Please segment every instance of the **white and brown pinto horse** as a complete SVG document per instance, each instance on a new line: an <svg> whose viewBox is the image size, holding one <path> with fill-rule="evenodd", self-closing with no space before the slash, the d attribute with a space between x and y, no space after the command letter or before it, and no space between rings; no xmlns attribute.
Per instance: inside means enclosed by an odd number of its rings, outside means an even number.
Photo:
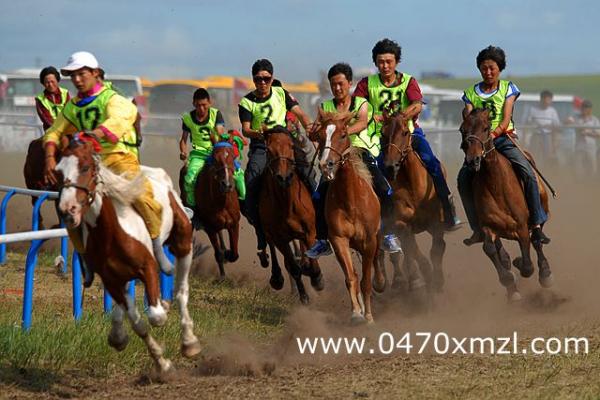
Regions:
<svg viewBox="0 0 600 400"><path fill-rule="evenodd" d="M188 311L188 279L192 256L192 228L169 177L162 169L142 167L142 173L132 180L113 173L104 167L90 142L81 140L76 136L70 140L56 169L62 173L63 180L59 198L59 211L70 229L81 227L86 252L82 255L89 268L100 276L104 285L117 304L112 312L112 328L108 338L109 344L120 352L128 344L128 337L123 325L124 314L128 318L135 333L143 339L158 370L163 373L171 369L171 362L163 356L163 349L150 335L148 325L141 317L135 305L135 301L126 295L126 284L133 279L140 279L145 285L149 305L147 315L151 326L162 326L168 318L159 298L158 265L153 253L150 237L145 224L141 217L131 205L143 191L143 181L145 177L151 182L155 199L162 205L162 221L160 239L169 246L176 259L176 297L180 306L182 334L182 352L184 356L191 357L199 353L201 348L193 330L193 322Z"/></svg>

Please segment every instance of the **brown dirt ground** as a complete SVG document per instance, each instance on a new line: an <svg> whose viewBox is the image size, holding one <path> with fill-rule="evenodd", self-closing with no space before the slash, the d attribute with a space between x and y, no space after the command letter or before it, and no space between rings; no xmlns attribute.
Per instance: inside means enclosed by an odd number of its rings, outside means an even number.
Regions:
<svg viewBox="0 0 600 400"><path fill-rule="evenodd" d="M491 264L478 245L467 249L461 242L468 233L466 228L448 235L445 261L446 291L435 299L435 310L425 315L413 313L391 293L374 300L375 327L348 327L349 302L341 272L333 257L327 257L321 264L326 278L326 290L320 293L310 292L312 302L308 309L297 307L288 318L284 334L266 348L255 351L242 344L223 351L238 367L231 370L217 368L217 376L206 376L202 369L179 370L164 383L157 383L145 374L97 379L84 376L75 371L64 376L51 376L29 371L5 384L0 381L0 397L7 398L279 398L359 398L398 397L455 398L555 397L574 398L599 396L600 390L597 381L600 365L597 348L598 328L597 261L600 230L596 208L600 195L596 179L576 179L568 168L549 168L544 169L560 192L560 200L551 200L552 219L545 230L553 241L545 250L554 273L555 286L548 290L540 289L536 275L529 279L520 278L518 284L525 299L517 305L507 305L504 293ZM388 357L300 356L290 338L294 336L365 336L372 338L388 330L398 339L406 331L445 332L456 337L471 336L502 336L518 330L520 337L583 336L590 338L594 352L583 361L564 356L476 356L396 355ZM255 244L251 230L245 223L242 228L240 260L226 269L234 279L268 281L270 271L259 268L254 252ZM144 159L149 165L164 166L175 180L178 166L176 141L172 138L150 137L145 144ZM0 183L22 186L21 168L23 155L3 154L0 160ZM8 231L27 230L30 214L27 200L12 201ZM264 355L275 368L272 373L263 373L259 365ZM202 270L216 272L216 266L209 258L203 258ZM518 254L516 244L508 244L507 249L513 257ZM449 176L455 177L458 165L448 165ZM428 238L422 237L423 250L428 251ZM287 283L280 295L287 296L290 288ZM47 205L46 213L52 220L52 209ZM43 384L31 385L31 379Z"/></svg>

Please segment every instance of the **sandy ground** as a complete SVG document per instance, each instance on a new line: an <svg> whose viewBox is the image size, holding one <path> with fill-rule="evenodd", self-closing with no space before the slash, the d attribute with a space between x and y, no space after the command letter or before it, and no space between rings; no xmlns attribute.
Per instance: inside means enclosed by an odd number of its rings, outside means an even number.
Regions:
<svg viewBox="0 0 600 400"><path fill-rule="evenodd" d="M465 247L461 240L469 234L467 227L446 236L447 248L444 264L446 283L445 291L436 297L434 310L424 315L413 313L392 291L374 300L375 326L368 328L349 328L350 306L341 271L333 256L320 259L327 288L318 294L310 289L311 303L308 309L299 306L287 319L286 332L269 347L256 352L245 345L225 353L234 354L234 363L248 364L264 358L276 366L274 374L261 373L260 367L249 376L240 376L240 370L223 371L214 377L205 377L198 371L179 371L177 377L162 385L149 382L147 377L120 377L99 381L75 375L68 381L52 382L43 395L51 397L91 397L164 398L173 396L195 398L246 398L367 397L395 397L410 394L427 397L505 397L499 393L488 392L487 375L502 362L495 357L464 356L460 359L429 355L382 357L301 356L291 338L295 336L365 336L376 339L381 332L390 332L398 339L407 331L445 332L455 337L502 336L517 331L520 337L563 335L594 336L599 313L597 273L600 237L597 207L600 194L596 179L575 178L569 168L553 168L550 164L544 171L560 192L560 199L550 201L552 216L545 230L553 242L544 248L554 274L554 288L542 291L537 281L537 273L529 279L519 278L518 285L524 297L520 304L508 305L492 265L479 246ZM253 232L244 220L241 233L240 260L225 267L233 279L251 279L268 283L269 271L258 267ZM164 167L175 180L179 164L175 138L148 137L142 154L145 164ZM21 171L23 154L3 154L0 159L0 183L23 187ZM27 230L31 218L28 200L19 198L10 203L8 231ZM562 386L554 381L529 383L516 379L514 387L508 388L505 394L526 395L529 389L546 386L569 398L568 385ZM26 385L16 385L10 396L38 398L42 393L29 391ZM216 264L208 257L203 257L198 268L216 274ZM453 383L453 369L461 369L460 376L472 376L471 386L459 379ZM422 250L428 253L430 240L423 235L420 239ZM513 258L518 254L518 247L512 243L505 245ZM456 177L458 164L447 165L450 177ZM53 221L52 208L47 204L45 214ZM539 396L552 396L553 392L533 391ZM281 296L288 296L289 286L287 281ZM198 234L200 239L206 242L206 235Z"/></svg>

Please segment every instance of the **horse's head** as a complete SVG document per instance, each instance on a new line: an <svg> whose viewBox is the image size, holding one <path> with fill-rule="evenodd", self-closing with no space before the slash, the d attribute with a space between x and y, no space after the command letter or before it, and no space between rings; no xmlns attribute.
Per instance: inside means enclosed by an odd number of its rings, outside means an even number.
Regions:
<svg viewBox="0 0 600 400"><path fill-rule="evenodd" d="M348 124L356 115L350 112L340 113L325 113L324 111L321 115L321 123L316 129L316 133L322 153L320 161L320 168L325 180L333 180L336 172L339 166L344 163L352 148L347 129Z"/></svg>
<svg viewBox="0 0 600 400"><path fill-rule="evenodd" d="M481 166L481 162L493 147L488 144L494 140L490 133L490 126L489 111L486 109L473 109L465 119L461 125L460 130L462 137L461 147L466 155L465 160L468 167L478 171Z"/></svg>
<svg viewBox="0 0 600 400"><path fill-rule="evenodd" d="M295 168L294 154L292 137L288 130L279 126L277 126L264 132L267 146L267 168L281 187L286 188L291 184Z"/></svg>
<svg viewBox="0 0 600 400"><path fill-rule="evenodd" d="M68 141L62 153L62 158L56 167L63 179L59 183L59 190L58 209L59 213L69 228L74 228L80 225L82 218L95 198L95 192L97 184L98 160L97 151L101 150L97 140L88 134L80 133L68 137Z"/></svg>
<svg viewBox="0 0 600 400"><path fill-rule="evenodd" d="M396 107L396 100L383 110L382 142L384 154L384 165L391 173L395 177L407 155L412 150L411 139L412 137L409 126L410 119Z"/></svg>
<svg viewBox="0 0 600 400"><path fill-rule="evenodd" d="M214 178L218 181L221 192L226 193L231 192L234 188L234 165L235 153L232 144L228 142L217 142L213 147L213 151L212 155L213 161L213 167L215 170Z"/></svg>

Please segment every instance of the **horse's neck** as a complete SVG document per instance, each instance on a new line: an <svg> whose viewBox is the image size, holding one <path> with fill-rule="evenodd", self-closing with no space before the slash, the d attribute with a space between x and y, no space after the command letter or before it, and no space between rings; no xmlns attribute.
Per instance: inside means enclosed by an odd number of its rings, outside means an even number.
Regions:
<svg viewBox="0 0 600 400"><path fill-rule="evenodd" d="M356 197L355 192L360 190L359 182L363 180L355 169L350 159L340 166L335 178L330 185L329 191L335 194L335 204L341 208L345 208L348 210L354 210L356 206Z"/></svg>
<svg viewBox="0 0 600 400"><path fill-rule="evenodd" d="M402 164L398 175L396 179L404 181L401 186L406 187L414 194L421 193L425 193L431 179L422 161L418 156L415 151L410 151Z"/></svg>
<svg viewBox="0 0 600 400"><path fill-rule="evenodd" d="M111 200L96 192L94 199L89 208L83 217L85 222L92 227L95 227L97 224L99 219L103 213L103 208L104 201L111 201Z"/></svg>
<svg viewBox="0 0 600 400"><path fill-rule="evenodd" d="M285 188L283 188L277 183L274 175L269 171L267 171L266 175L266 180L268 189L270 194L276 199L278 204L282 205L285 204L291 207L295 198L293 193L297 193L302 188L299 188L300 181L298 175L294 172L292 176L292 180L289 186Z"/></svg>
<svg viewBox="0 0 600 400"><path fill-rule="evenodd" d="M503 192L508 188L511 183L511 177L515 178L518 185L518 179L516 174L512 168L510 161L496 151L491 151L482 161L482 165L480 171L481 176L488 187L494 192Z"/></svg>

